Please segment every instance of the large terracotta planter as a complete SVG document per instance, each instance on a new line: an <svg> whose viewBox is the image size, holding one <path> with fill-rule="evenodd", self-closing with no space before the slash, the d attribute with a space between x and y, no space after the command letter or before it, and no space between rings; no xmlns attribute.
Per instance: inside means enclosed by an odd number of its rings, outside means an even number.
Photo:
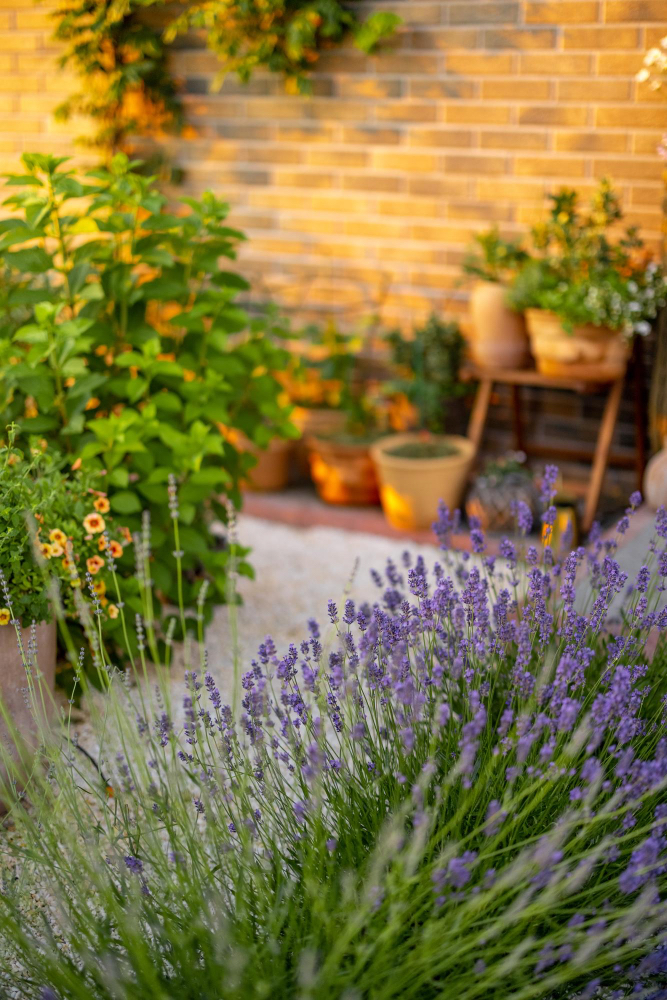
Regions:
<svg viewBox="0 0 667 1000"><path fill-rule="evenodd" d="M453 435L432 439L445 441L456 449L456 454L432 458L416 458L391 455L389 451L401 445L421 441L421 435L413 433L393 435L383 439L371 447L371 455L375 466L379 484L382 507L389 523L400 530L429 529L436 518L439 501L443 501L451 510L460 505L475 451L473 443L466 438Z"/></svg>
<svg viewBox="0 0 667 1000"><path fill-rule="evenodd" d="M306 443L306 439L310 437L330 436L340 433L344 430L347 419L346 414L341 410L322 407L307 407L295 406L291 415L292 422L301 432L301 440L295 443L295 452L297 468L301 476L305 477L309 476L309 464Z"/></svg>
<svg viewBox="0 0 667 1000"><path fill-rule="evenodd" d="M306 440L311 476L321 499L330 504L343 505L371 505L379 503L379 491L369 445L310 436Z"/></svg>
<svg viewBox="0 0 667 1000"><path fill-rule="evenodd" d="M628 356L628 345L619 332L590 324L578 326L570 333L563 328L562 322L558 316L546 310L526 309L526 321L530 337L531 351L535 359L538 370L544 374L580 377L593 377L618 378L624 374Z"/></svg>
<svg viewBox="0 0 667 1000"><path fill-rule="evenodd" d="M472 327L469 337L469 345L471 356L475 363L482 367L508 369L525 367L529 360L529 344L524 315L509 308L506 302L507 289L503 284L486 281L478 281L473 288L470 300Z"/></svg>
<svg viewBox="0 0 667 1000"><path fill-rule="evenodd" d="M285 489L288 484L290 459L294 445L292 441L279 438L273 438L265 450L250 443L247 439L239 440L239 447L255 456L257 460L256 464L250 469L244 482L244 486L254 491L276 491Z"/></svg>
<svg viewBox="0 0 667 1000"><path fill-rule="evenodd" d="M42 694L36 686L36 702L38 717L34 713L28 691L28 678L18 650L17 639L14 625L0 626L0 696L20 739L19 746L13 741L3 716L0 712L0 741L16 761L20 755L29 756L36 746L39 716L44 723L50 714L55 679L57 626L55 622L39 624L36 629L38 670L41 676ZM26 627L22 632L24 650L27 650L31 631Z"/></svg>

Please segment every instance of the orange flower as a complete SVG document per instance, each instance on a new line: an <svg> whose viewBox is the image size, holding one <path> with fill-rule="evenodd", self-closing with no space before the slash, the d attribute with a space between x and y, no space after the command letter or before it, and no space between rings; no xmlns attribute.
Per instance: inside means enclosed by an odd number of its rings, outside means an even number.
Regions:
<svg viewBox="0 0 667 1000"><path fill-rule="evenodd" d="M100 404L100 400L96 397L91 397L87 402L84 408L87 412L89 410L96 409Z"/></svg>
<svg viewBox="0 0 667 1000"><path fill-rule="evenodd" d="M93 504L94 507L97 512L102 514L107 513L110 509L110 504L108 498L105 496L101 496L96 498Z"/></svg>
<svg viewBox="0 0 667 1000"><path fill-rule="evenodd" d="M55 528L50 531L49 536L49 540L58 544L64 546L67 540L67 537L64 532L60 529Z"/></svg>
<svg viewBox="0 0 667 1000"><path fill-rule="evenodd" d="M187 369L183 369L183 378L185 382L191 382L195 380L197 376L195 372Z"/></svg>
<svg viewBox="0 0 667 1000"><path fill-rule="evenodd" d="M63 555L65 550L61 544L56 542L50 544L50 557L59 557Z"/></svg>
<svg viewBox="0 0 667 1000"><path fill-rule="evenodd" d="M0 611L0 626L5 626L9 624L11 620L11 616L10 611L6 608L2 608ZM116 615L118 613L116 608Z"/></svg>
<svg viewBox="0 0 667 1000"><path fill-rule="evenodd" d="M106 525L103 517L97 513L90 513L83 519L83 525L86 531L91 534L102 533L105 529Z"/></svg>
<svg viewBox="0 0 667 1000"><path fill-rule="evenodd" d="M119 542L112 540L109 544L109 551L111 556L115 559L117 559L121 557L123 553L123 547Z"/></svg>
<svg viewBox="0 0 667 1000"><path fill-rule="evenodd" d="M161 353L156 356L156 361L166 361L171 362L175 361L175 353Z"/></svg>
<svg viewBox="0 0 667 1000"><path fill-rule="evenodd" d="M31 396L26 396L25 402L24 415L26 419L35 418L38 414L38 410L34 398Z"/></svg>
<svg viewBox="0 0 667 1000"><path fill-rule="evenodd" d="M105 564L104 560L98 556L94 556L87 559L86 564L89 573L95 575Z"/></svg>
<svg viewBox="0 0 667 1000"><path fill-rule="evenodd" d="M81 466L83 460L79 457L73 462L71 467L73 471L77 471Z"/></svg>
<svg viewBox="0 0 667 1000"><path fill-rule="evenodd" d="M111 619L115 619L119 616L119 611L118 607L114 604L110 604L107 608L107 613Z"/></svg>
<svg viewBox="0 0 667 1000"><path fill-rule="evenodd" d="M43 542L39 543L38 547L43 557L47 560L51 558L52 552L52 547L49 543Z"/></svg>
<svg viewBox="0 0 667 1000"><path fill-rule="evenodd" d="M103 534L98 540L98 547L99 551L105 551L107 547L107 542L106 538Z"/></svg>
<svg viewBox="0 0 667 1000"><path fill-rule="evenodd" d="M98 580L93 583L93 589L96 594L100 597L104 596L106 592L106 583L102 580Z"/></svg>
<svg viewBox="0 0 667 1000"><path fill-rule="evenodd" d="M123 526L119 529L121 534L125 539L128 544L132 542L132 536L130 531L127 526Z"/></svg>
<svg viewBox="0 0 667 1000"><path fill-rule="evenodd" d="M76 380L74 377L70 376L70 377L66 378L64 382L64 387L69 388L75 385Z"/></svg>
<svg viewBox="0 0 667 1000"><path fill-rule="evenodd" d="M107 345L101 344L103 345L98 345L95 349L94 353L98 356L103 356L107 353L108 349Z"/></svg>
<svg viewBox="0 0 667 1000"><path fill-rule="evenodd" d="M70 556L65 556L62 560L62 565L64 569L69 569L74 565L73 560L68 557Z"/></svg>

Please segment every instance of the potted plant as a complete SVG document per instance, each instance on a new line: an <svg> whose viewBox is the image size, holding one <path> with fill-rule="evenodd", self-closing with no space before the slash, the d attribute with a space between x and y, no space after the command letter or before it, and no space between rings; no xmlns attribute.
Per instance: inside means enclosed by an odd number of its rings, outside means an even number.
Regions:
<svg viewBox="0 0 667 1000"><path fill-rule="evenodd" d="M69 617L76 618L75 591L85 586L88 573L105 619L112 621L119 617L119 607L114 603L109 561L119 560L129 539L128 531L114 531L107 495L92 488L93 477L85 471L65 473L62 459L48 452L44 440L23 451L14 446L15 429L9 426L7 443L0 448L0 569L2 573L2 592L0 596L0 696L16 730L24 736L29 735L31 724L30 692L35 673L29 678L19 650L19 637L31 671L39 670L45 690L53 690L56 671L56 624L49 593L49 578L56 578L64 612ZM0 720L1 739L6 735Z"/></svg>
<svg viewBox="0 0 667 1000"><path fill-rule="evenodd" d="M526 261L515 278L509 298L515 308L525 310L532 351L539 370L546 374L616 378L624 373L631 337L650 333L651 323L667 299L667 283L657 263L646 254L635 230L630 227L618 240L612 237L609 229L623 218L619 202L608 181L602 181L587 211L580 210L576 191L564 189L551 197L552 207L548 222L533 229L533 240L537 255Z"/></svg>
<svg viewBox="0 0 667 1000"><path fill-rule="evenodd" d="M417 413L418 430L385 437L372 446L371 454L377 473L383 510L389 522L400 530L428 529L435 518L440 499L451 509L459 505L474 454L474 445L467 439L458 435L445 434L447 405L468 391L458 378L465 344L457 323L443 321L433 314L423 327L418 328L410 340L398 333L391 333L389 338L398 375L387 387L388 392L403 392Z"/></svg>
<svg viewBox="0 0 667 1000"><path fill-rule="evenodd" d="M465 507L468 518L476 517L483 530L495 532L512 531L516 520L516 504L519 500L530 510L536 523L539 515L539 494L529 470L526 466L526 455L522 452L510 452L504 456L486 463L481 474L476 477L467 495Z"/></svg>
<svg viewBox="0 0 667 1000"><path fill-rule="evenodd" d="M470 299L471 325L469 340L470 352L473 360L481 367L516 368L525 366L529 357L528 338L523 314L507 304L507 295L509 283L519 268L529 257L517 241L508 241L501 238L498 229L495 227L474 237L477 246L464 258L463 269L465 273L477 279L473 286Z"/></svg>

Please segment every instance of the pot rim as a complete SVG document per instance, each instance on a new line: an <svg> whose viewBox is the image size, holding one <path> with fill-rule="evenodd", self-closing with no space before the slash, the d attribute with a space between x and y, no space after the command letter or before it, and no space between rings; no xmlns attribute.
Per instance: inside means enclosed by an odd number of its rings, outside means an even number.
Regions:
<svg viewBox="0 0 667 1000"><path fill-rule="evenodd" d="M563 321L559 315L551 310L544 309L536 307L529 307L525 309L525 317L529 320L531 315L543 317L548 317L558 323L563 333L567 336L574 336L578 330L593 330L601 334L609 335L613 337L622 336L622 329L615 329L603 324L599 325L592 323L585 323L575 324L572 331L568 331L563 325Z"/></svg>
<svg viewBox="0 0 667 1000"><path fill-rule="evenodd" d="M457 448L457 452L451 455L427 458L410 458L402 456L387 455L387 449L402 444L423 440L423 435L413 432L394 434L382 439L371 447L370 451L373 461L379 465L391 465L398 469L414 472L424 470L431 471L439 466L444 468L451 467L472 461L475 454L475 447L471 439L458 435L431 435L431 440L444 440L452 444Z"/></svg>

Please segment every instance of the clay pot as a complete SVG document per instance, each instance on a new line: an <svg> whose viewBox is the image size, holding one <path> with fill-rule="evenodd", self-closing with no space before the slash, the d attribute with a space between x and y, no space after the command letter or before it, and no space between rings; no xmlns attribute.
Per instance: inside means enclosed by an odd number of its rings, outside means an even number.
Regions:
<svg viewBox="0 0 667 1000"><path fill-rule="evenodd" d="M628 345L619 332L590 324L576 326L571 334L565 330L559 316L546 310L526 309L526 322L530 337L531 351L535 359L538 371L547 375L614 379L622 376L625 371L629 350Z"/></svg>
<svg viewBox="0 0 667 1000"><path fill-rule="evenodd" d="M57 627L55 622L41 623L36 627L37 653L37 671L40 676L39 681L33 673L35 696L32 702L30 697L28 678L18 650L17 638L14 626L8 625L0 627L0 697L20 740L18 745L14 740L2 714L0 712L0 741L16 761L22 756L28 760L38 741L39 724L47 722L53 705L53 693L55 680ZM23 647L27 651L30 634L29 629L23 628Z"/></svg>
<svg viewBox="0 0 667 1000"><path fill-rule="evenodd" d="M469 340L470 353L474 362L481 367L508 369L525 367L529 361L529 342L523 314L514 311L506 303L507 288L503 284L486 281L478 281L473 287L470 300L472 324Z"/></svg>
<svg viewBox="0 0 667 1000"><path fill-rule="evenodd" d="M311 437L306 438L306 444L311 475L319 496L327 503L339 505L373 505L379 503L379 491L369 445L351 442L339 442L334 439Z"/></svg>
<svg viewBox="0 0 667 1000"><path fill-rule="evenodd" d="M662 505L667 505L667 439L662 449L651 458L646 467L644 478L644 493L646 501L651 508L656 509Z"/></svg>
<svg viewBox="0 0 667 1000"><path fill-rule="evenodd" d="M286 488L289 481L289 470L290 458L294 445L292 441L279 438L273 438L266 449L259 448L244 438L239 438L238 444L240 448L251 453L257 458L257 462L249 472L243 486L255 491L278 491Z"/></svg>
<svg viewBox="0 0 667 1000"><path fill-rule="evenodd" d="M291 422L301 431L302 439L295 443L294 453L296 458L297 469L302 477L307 477L309 473L309 466L307 450L305 442L308 437L331 436L340 433L344 430L347 418L342 410L320 407L306 408L308 407L295 406L291 415Z"/></svg>
<svg viewBox="0 0 667 1000"><path fill-rule="evenodd" d="M392 526L405 531L429 529L436 518L439 501L443 501L451 510L460 505L475 451L473 443L466 438L454 435L448 435L430 439L446 442L456 449L456 454L440 457L418 458L391 455L387 453L400 445L420 442L423 437L415 433L393 435L384 438L371 447L371 453L379 483L381 503L386 517Z"/></svg>

